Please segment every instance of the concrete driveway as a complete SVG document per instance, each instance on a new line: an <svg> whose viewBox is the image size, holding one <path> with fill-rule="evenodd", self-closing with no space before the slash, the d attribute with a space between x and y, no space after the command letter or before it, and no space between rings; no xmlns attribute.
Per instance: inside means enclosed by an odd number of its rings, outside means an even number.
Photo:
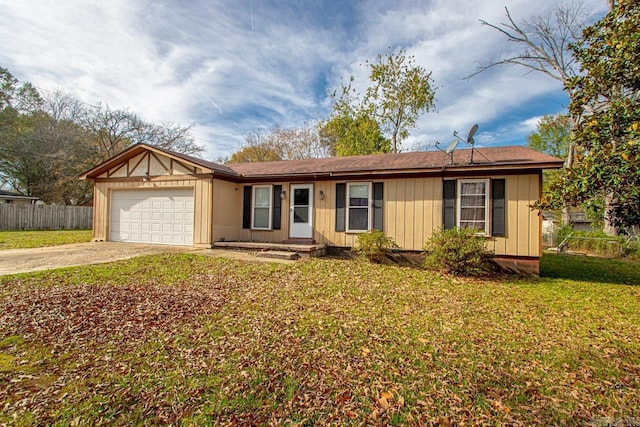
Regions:
<svg viewBox="0 0 640 427"><path fill-rule="evenodd" d="M86 243L73 244L39 248L6 250L0 252L0 275L4 275L66 267L110 262L150 254L203 251L192 247L140 244L113 242L90 242Z"/></svg>
<svg viewBox="0 0 640 427"><path fill-rule="evenodd" d="M0 275L5 275L22 273L66 267L97 264L127 259L150 254L174 253L187 252L205 255L217 256L248 261L289 263L293 261L261 259L250 253L237 251L214 249L203 249L186 246L153 245L145 244L112 242L90 242L39 248L6 250L0 251Z"/></svg>

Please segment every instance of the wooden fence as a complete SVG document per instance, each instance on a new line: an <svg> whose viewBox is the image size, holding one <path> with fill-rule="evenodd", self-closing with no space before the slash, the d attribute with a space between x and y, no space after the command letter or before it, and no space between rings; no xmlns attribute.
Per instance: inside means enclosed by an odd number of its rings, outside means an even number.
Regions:
<svg viewBox="0 0 640 427"><path fill-rule="evenodd" d="M72 206L36 205L4 204L0 204L0 231L13 230L47 230L70 229L92 229L92 207Z"/></svg>

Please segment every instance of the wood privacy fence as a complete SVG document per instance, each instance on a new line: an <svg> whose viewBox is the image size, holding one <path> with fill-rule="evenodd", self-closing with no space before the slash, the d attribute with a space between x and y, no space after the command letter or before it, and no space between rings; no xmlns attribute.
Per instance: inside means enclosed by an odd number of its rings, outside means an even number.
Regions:
<svg viewBox="0 0 640 427"><path fill-rule="evenodd" d="M76 206L34 205L6 204L0 204L0 230L4 231L9 230L47 230L70 229L92 229L92 207Z"/></svg>

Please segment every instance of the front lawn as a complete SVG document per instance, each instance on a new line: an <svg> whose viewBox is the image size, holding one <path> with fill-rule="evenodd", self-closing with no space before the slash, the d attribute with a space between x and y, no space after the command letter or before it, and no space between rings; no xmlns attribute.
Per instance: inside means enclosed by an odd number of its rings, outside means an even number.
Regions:
<svg viewBox="0 0 640 427"><path fill-rule="evenodd" d="M448 278L414 268L375 265L349 260L319 259L284 265L250 263L185 254L144 257L115 263L0 278L0 424L103 424L266 425L459 424L557 425L563 423L600 425L640 415L640 286L574 280L553 272L554 263L566 264L566 259L546 258L552 276L538 279L505 278L470 280Z"/></svg>
<svg viewBox="0 0 640 427"><path fill-rule="evenodd" d="M92 230L46 230L44 231L0 231L0 250L44 247L67 244L89 242L92 237Z"/></svg>

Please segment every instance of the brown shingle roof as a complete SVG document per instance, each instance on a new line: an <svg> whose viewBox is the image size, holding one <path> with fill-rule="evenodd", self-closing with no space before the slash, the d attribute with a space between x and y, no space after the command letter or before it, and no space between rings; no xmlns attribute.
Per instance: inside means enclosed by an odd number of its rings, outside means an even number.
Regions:
<svg viewBox="0 0 640 427"><path fill-rule="evenodd" d="M270 162L237 164L227 165L230 169L247 178L253 178L307 175L331 175L363 173L392 173L402 171L431 171L444 169L451 170L516 169L531 169L558 168L562 166L562 160L543 153L520 146L509 146L505 147L477 148L474 153L474 163L470 164L471 149L455 150L453 165L449 155L440 151L433 151L326 158L318 159L290 160Z"/></svg>
<svg viewBox="0 0 640 427"><path fill-rule="evenodd" d="M289 160L269 162L222 165L162 148L143 144L137 144L83 174L81 179L94 178L115 165L146 150L156 151L203 168L205 173L212 173L224 179L239 181L256 179L265 180L272 178L328 177L370 174L435 173L442 170L470 172L488 170L516 170L558 168L562 167L562 160L537 151L520 146L481 148L475 149L473 165L470 163L471 149L455 150L453 164L450 156L440 151L433 151L324 158L318 159Z"/></svg>

